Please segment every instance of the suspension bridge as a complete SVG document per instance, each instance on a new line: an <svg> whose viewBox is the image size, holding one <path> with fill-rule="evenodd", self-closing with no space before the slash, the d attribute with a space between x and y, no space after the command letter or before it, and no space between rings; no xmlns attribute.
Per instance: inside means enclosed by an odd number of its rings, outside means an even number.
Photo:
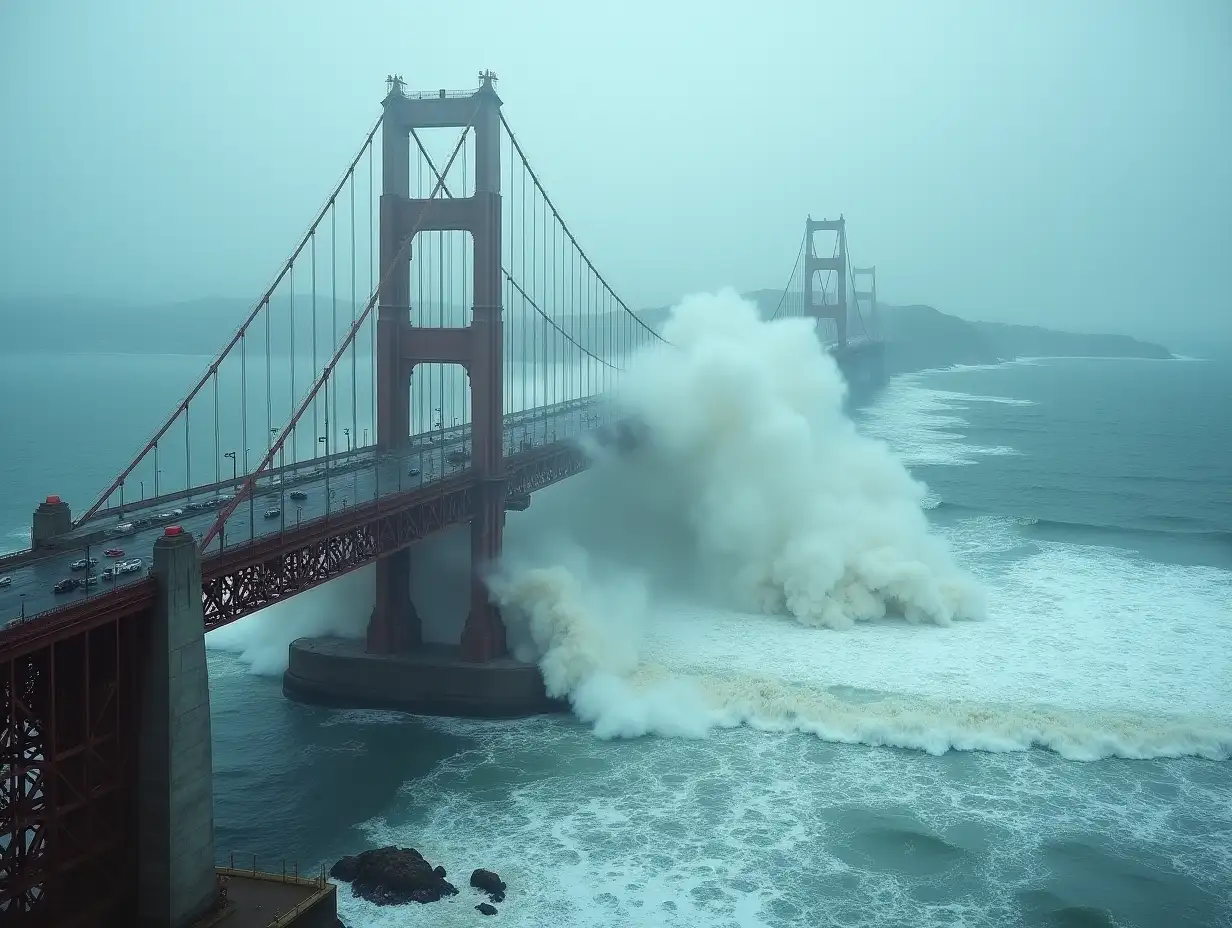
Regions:
<svg viewBox="0 0 1232 928"><path fill-rule="evenodd" d="M501 554L506 510L526 508L533 494L587 468L581 439L623 443L632 431L607 398L618 388L633 356L664 339L650 320L623 302L567 225L503 113L493 73L483 72L476 91L416 93L390 76L380 116L269 286L198 380L111 483L75 518L67 500L51 494L33 512L30 549L0 558L0 668L4 697L4 733L0 756L0 923L86 926L124 912L156 924L185 924L215 903L208 690L203 634L371 563L376 599L362 643L303 640L293 644L286 692L303 698L508 716L543 706L538 672L507 657L504 626L477 572ZM880 377L875 268L851 266L845 219L808 218L788 282L766 316L814 318L817 332L852 382ZM472 578L456 642L424 643L408 580L415 543L446 528L469 525Z"/></svg>

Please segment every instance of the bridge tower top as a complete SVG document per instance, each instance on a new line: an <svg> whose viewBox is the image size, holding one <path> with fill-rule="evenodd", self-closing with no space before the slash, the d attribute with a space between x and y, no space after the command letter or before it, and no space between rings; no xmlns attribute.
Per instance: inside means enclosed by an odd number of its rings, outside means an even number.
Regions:
<svg viewBox="0 0 1232 928"><path fill-rule="evenodd" d="M806 220L806 231L810 238L810 246L812 241L811 237L814 232L821 231L835 231L845 238L845 218L843 213L838 219L823 219L815 220L809 215Z"/></svg>

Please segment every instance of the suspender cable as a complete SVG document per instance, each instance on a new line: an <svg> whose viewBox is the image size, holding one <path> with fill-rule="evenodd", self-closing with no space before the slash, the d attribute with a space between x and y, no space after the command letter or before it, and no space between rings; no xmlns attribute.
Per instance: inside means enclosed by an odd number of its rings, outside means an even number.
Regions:
<svg viewBox="0 0 1232 928"><path fill-rule="evenodd" d="M349 184L350 211L351 283L351 321L354 326L357 312L356 299L356 246L355 223L355 179L353 174ZM349 445L353 448L359 445L359 435L357 429L357 395L358 391L357 370L357 343L352 339L351 348L351 409L352 417Z"/></svg>
<svg viewBox="0 0 1232 928"><path fill-rule="evenodd" d="M365 308L348 335L347 340L338 346L325 370L315 380L313 387L283 429L277 441L266 454L257 468L258 472L266 467L276 452L283 444L293 428L334 370L338 361L363 322L370 314L378 299L380 287L392 269L392 265L383 271L378 285L368 299ZM255 474L249 474L236 497L224 506L213 524L203 537L199 545L199 550L204 551L244 496L251 498L254 486ZM416 226L403 242L395 256L395 265L406 254L410 243L418 231ZM455 161L457 153L456 147L445 169ZM459 148L465 140L467 132L465 130L459 142ZM327 467L326 478L328 482L329 471Z"/></svg>
<svg viewBox="0 0 1232 928"><path fill-rule="evenodd" d="M216 474L215 479L215 484L221 484L222 480L221 471L220 422L218 387L218 372L216 366L212 372L212 383L214 418L214 457Z"/></svg>
<svg viewBox="0 0 1232 928"><path fill-rule="evenodd" d="M297 359L295 332L295 295L294 266L289 269L289 295L290 301L289 318L289 388L290 400L288 408L288 415L294 405L296 394L295 390ZM291 448L292 462L293 467L297 462L297 450L298 442L297 437L292 440Z"/></svg>
<svg viewBox="0 0 1232 928"><path fill-rule="evenodd" d="M327 207L370 145L383 120L378 118L369 132L359 150L336 186L335 191L320 210L286 263L282 266L263 296L257 301L244 321L236 330L226 345L189 392L183 403L191 402L205 386L212 374L235 347L241 337L284 278L291 263L301 253L311 234L322 220ZM182 403L156 432L147 444L91 506L73 524L79 525L89 520L132 473L171 427L178 417Z"/></svg>
<svg viewBox="0 0 1232 928"><path fill-rule="evenodd" d="M338 344L337 315L337 212L336 203L331 203L331 317L332 321L331 344L335 349ZM327 457L333 453L332 439L329 435L329 423L332 418L335 426L337 426L337 384L332 378L327 387L326 432L326 453Z"/></svg>
<svg viewBox="0 0 1232 928"><path fill-rule="evenodd" d="M312 375L315 380L318 375L318 332L316 238L314 231L311 240L310 260L311 274L312 349ZM311 438L313 460L318 456L319 414L317 401L314 395L312 406L313 412L313 434Z"/></svg>

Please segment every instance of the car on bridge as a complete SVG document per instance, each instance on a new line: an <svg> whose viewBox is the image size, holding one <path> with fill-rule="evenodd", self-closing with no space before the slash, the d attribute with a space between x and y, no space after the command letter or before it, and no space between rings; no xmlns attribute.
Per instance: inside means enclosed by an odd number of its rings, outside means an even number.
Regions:
<svg viewBox="0 0 1232 928"><path fill-rule="evenodd" d="M271 519L278 518L281 514L281 509L278 507L271 507L264 511L264 519Z"/></svg>
<svg viewBox="0 0 1232 928"><path fill-rule="evenodd" d="M98 562L97 558L81 558L71 563L70 568L73 571L80 571L97 566Z"/></svg>
<svg viewBox="0 0 1232 928"><path fill-rule="evenodd" d="M292 490L289 495L292 500L299 501L307 500L308 495L305 491L299 490Z"/></svg>
<svg viewBox="0 0 1232 928"><path fill-rule="evenodd" d="M53 587L53 593L58 595L66 593L76 589L80 582L75 578L66 578L56 583Z"/></svg>
<svg viewBox="0 0 1232 928"><path fill-rule="evenodd" d="M12 576L4 576L0 578L0 588L6 587L12 584Z"/></svg>

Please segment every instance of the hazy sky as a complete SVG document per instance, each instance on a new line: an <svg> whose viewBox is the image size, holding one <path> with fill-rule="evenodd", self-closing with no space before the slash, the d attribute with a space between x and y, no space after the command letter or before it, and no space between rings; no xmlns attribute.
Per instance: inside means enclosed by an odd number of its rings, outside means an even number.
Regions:
<svg viewBox="0 0 1232 928"><path fill-rule="evenodd" d="M0 5L0 294L85 294L168 301L208 295L256 296L280 264L377 115L388 72L402 72L412 89L471 88L481 68L496 70L507 116L566 218L617 291L635 307L667 303L688 292L731 284L743 290L784 285L808 214L847 214L854 262L876 263L884 300L926 302L961 316L1123 332L1164 339L1215 330L1232 339L1232 312L1225 278L1232 242L1232 7L1230 0L910 0L711 2L696 0L457 2L278 0L5 0Z"/></svg>

